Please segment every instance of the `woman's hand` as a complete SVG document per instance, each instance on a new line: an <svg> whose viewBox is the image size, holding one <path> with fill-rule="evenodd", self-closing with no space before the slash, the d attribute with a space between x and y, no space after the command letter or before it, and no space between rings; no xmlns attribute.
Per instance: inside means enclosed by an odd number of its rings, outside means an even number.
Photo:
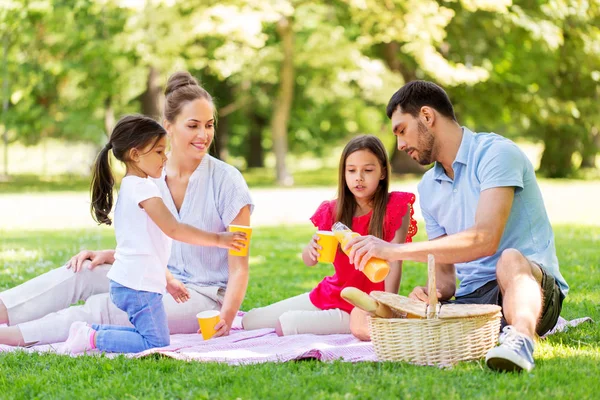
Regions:
<svg viewBox="0 0 600 400"><path fill-rule="evenodd" d="M217 233L218 238L217 247L233 250L239 250L243 249L246 245L246 232L235 231L237 232L223 232Z"/></svg>
<svg viewBox="0 0 600 400"><path fill-rule="evenodd" d="M112 264L114 261L114 250L105 250L97 251L83 250L71 258L65 265L67 269L73 269L73 272L78 273L83 267L84 261L89 260L92 262L88 265L88 269L92 270L99 265L106 264Z"/></svg>
<svg viewBox="0 0 600 400"><path fill-rule="evenodd" d="M233 318L230 319L226 317L221 312L220 320L215 326L216 334L212 337L216 337L227 336L230 334L231 327L233 323Z"/></svg>
<svg viewBox="0 0 600 400"><path fill-rule="evenodd" d="M177 279L173 278L168 280L166 288L168 292L174 299L178 303L183 303L189 300L190 296L188 291L184 284Z"/></svg>

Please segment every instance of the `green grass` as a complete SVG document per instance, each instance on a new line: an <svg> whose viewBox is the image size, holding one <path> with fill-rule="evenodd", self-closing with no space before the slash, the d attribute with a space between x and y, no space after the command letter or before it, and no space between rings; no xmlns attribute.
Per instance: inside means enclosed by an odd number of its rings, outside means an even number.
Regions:
<svg viewBox="0 0 600 400"><path fill-rule="evenodd" d="M536 368L529 374L497 374L490 371L480 362L462 363L451 369L413 366L401 363L326 363L307 361L234 367L225 365L177 361L156 356L145 359L90 357L72 358L54 355L31 355L19 352L0 355L0 397L5 398L227 398L309 398L314 399L427 398L442 397L446 399L494 398L520 399L525 398L597 398L596 382L600 360L600 326L596 323L584 325L541 341L536 348ZM299 253L313 230L306 227L285 227L281 228L256 228L253 237L250 286L242 308L246 310L310 290L324 275L331 273L331 267L321 266L307 268L300 262ZM34 232L0 231L0 259L4 267L0 271L0 289L8 288L61 264L72 254L83 248L105 248L114 246L113 233L105 228L84 231ZM562 315L567 319L589 316L600 322L600 277L598 241L600 237L600 227L555 226L555 231L561 268L572 289L565 302ZM420 264L406 262L401 290L403 295L425 280L425 267ZM425 239L420 232L418 240Z"/></svg>

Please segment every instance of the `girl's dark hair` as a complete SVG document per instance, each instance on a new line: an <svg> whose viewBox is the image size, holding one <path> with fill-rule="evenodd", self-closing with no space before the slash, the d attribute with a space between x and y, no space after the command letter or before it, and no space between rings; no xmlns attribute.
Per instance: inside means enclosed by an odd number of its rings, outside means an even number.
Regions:
<svg viewBox="0 0 600 400"><path fill-rule="evenodd" d="M115 126L106 145L99 153L95 161L91 185L91 210L94 220L101 224L111 225L111 220L108 216L112 209L113 203L113 197L114 177L111 170L109 158L109 152L111 148L116 159L125 163L129 161L129 153L131 149L143 149L152 143L152 149L160 139L166 135L165 129L157 121L142 115L127 115L120 119Z"/></svg>
<svg viewBox="0 0 600 400"><path fill-rule="evenodd" d="M340 158L337 202L336 211L336 221L340 221L352 229L352 220L357 206L356 201L346 182L345 176L346 160L352 153L362 150L367 150L376 156L381 166L384 178L380 180L372 199L372 206L373 210L369 226L368 233L379 238L383 238L384 230L384 218L388 201L388 197L390 174L391 169L387 153L383 144L379 138L373 135L360 135L350 140L345 147Z"/></svg>
<svg viewBox="0 0 600 400"><path fill-rule="evenodd" d="M189 102L202 98L207 100L213 105L215 121L216 121L216 110L212 96L206 90L200 86L197 79L192 76L188 71L181 71L175 73L169 77L165 90L164 116L169 122L174 122L181 111L182 107Z"/></svg>

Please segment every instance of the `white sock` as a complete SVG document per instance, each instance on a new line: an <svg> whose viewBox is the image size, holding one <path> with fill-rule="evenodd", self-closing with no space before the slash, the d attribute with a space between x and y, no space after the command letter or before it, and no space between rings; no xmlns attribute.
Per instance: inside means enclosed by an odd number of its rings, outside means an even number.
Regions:
<svg viewBox="0 0 600 400"><path fill-rule="evenodd" d="M64 353L79 353L91 350L95 348L94 343L94 336L96 331L83 322L76 322L71 325L68 340L65 342Z"/></svg>
<svg viewBox="0 0 600 400"><path fill-rule="evenodd" d="M71 337L75 335L76 331L80 328L84 326L89 326L88 324L82 321L73 322L69 330L69 334L68 337Z"/></svg>

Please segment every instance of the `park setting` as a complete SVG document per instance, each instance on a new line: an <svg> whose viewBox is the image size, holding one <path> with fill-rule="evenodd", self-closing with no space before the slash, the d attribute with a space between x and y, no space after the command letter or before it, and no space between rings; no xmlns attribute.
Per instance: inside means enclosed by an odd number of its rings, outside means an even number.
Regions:
<svg viewBox="0 0 600 400"><path fill-rule="evenodd" d="M528 0L210 0L181 2L176 0L0 0L0 398L236 398L245 399L530 398L598 398L595 387L600 363L600 168L600 0ZM472 282L465 272L470 262L493 263L492 272L495 284L508 324L521 327L530 303L540 302L539 321L559 300L560 319L542 332L534 321L534 337L533 364L518 364L520 372L499 372L483 355L448 365L385 360L356 329L357 315L334 287L343 267L362 290L410 297L428 281L427 253L435 253L436 268ZM143 333L144 347L120 347L108 339L113 325L133 324L140 333L144 328L117 302L120 289L164 295L163 320L168 344L152 344ZM338 220L362 235L356 246L387 263L386 275L376 280L353 268L359 261L339 246L330 260L321 262L315 232L332 230ZM168 276L136 287L127 286L150 265L125 273L124 233L137 237L148 234L159 262L168 260ZM423 102L415 93L416 112L398 92L410 87L452 102L450 115L439 101ZM470 294L436 274L441 301ZM504 305L523 275L543 290L526 290ZM513 247L525 254L527 273L506 261ZM103 258L95 269L66 264L77 254L83 259ZM211 337L195 316L202 311L211 313ZM502 150L464 153L486 140ZM277 304L290 304L291 310L266 323ZM242 243L233 230L245 232L248 252L234 248ZM73 347L78 332L85 332L85 347ZM543 256L518 240L544 247ZM505 178L523 169L522 182ZM135 197L134 207L124 211L127 196ZM514 341L526 346L531 335L521 335ZM511 335L496 328L501 342ZM295 308L303 295L308 308ZM372 310L363 328L374 318L381 316ZM116 253L83 253L117 248ZM545 289L550 278L555 300Z"/></svg>

